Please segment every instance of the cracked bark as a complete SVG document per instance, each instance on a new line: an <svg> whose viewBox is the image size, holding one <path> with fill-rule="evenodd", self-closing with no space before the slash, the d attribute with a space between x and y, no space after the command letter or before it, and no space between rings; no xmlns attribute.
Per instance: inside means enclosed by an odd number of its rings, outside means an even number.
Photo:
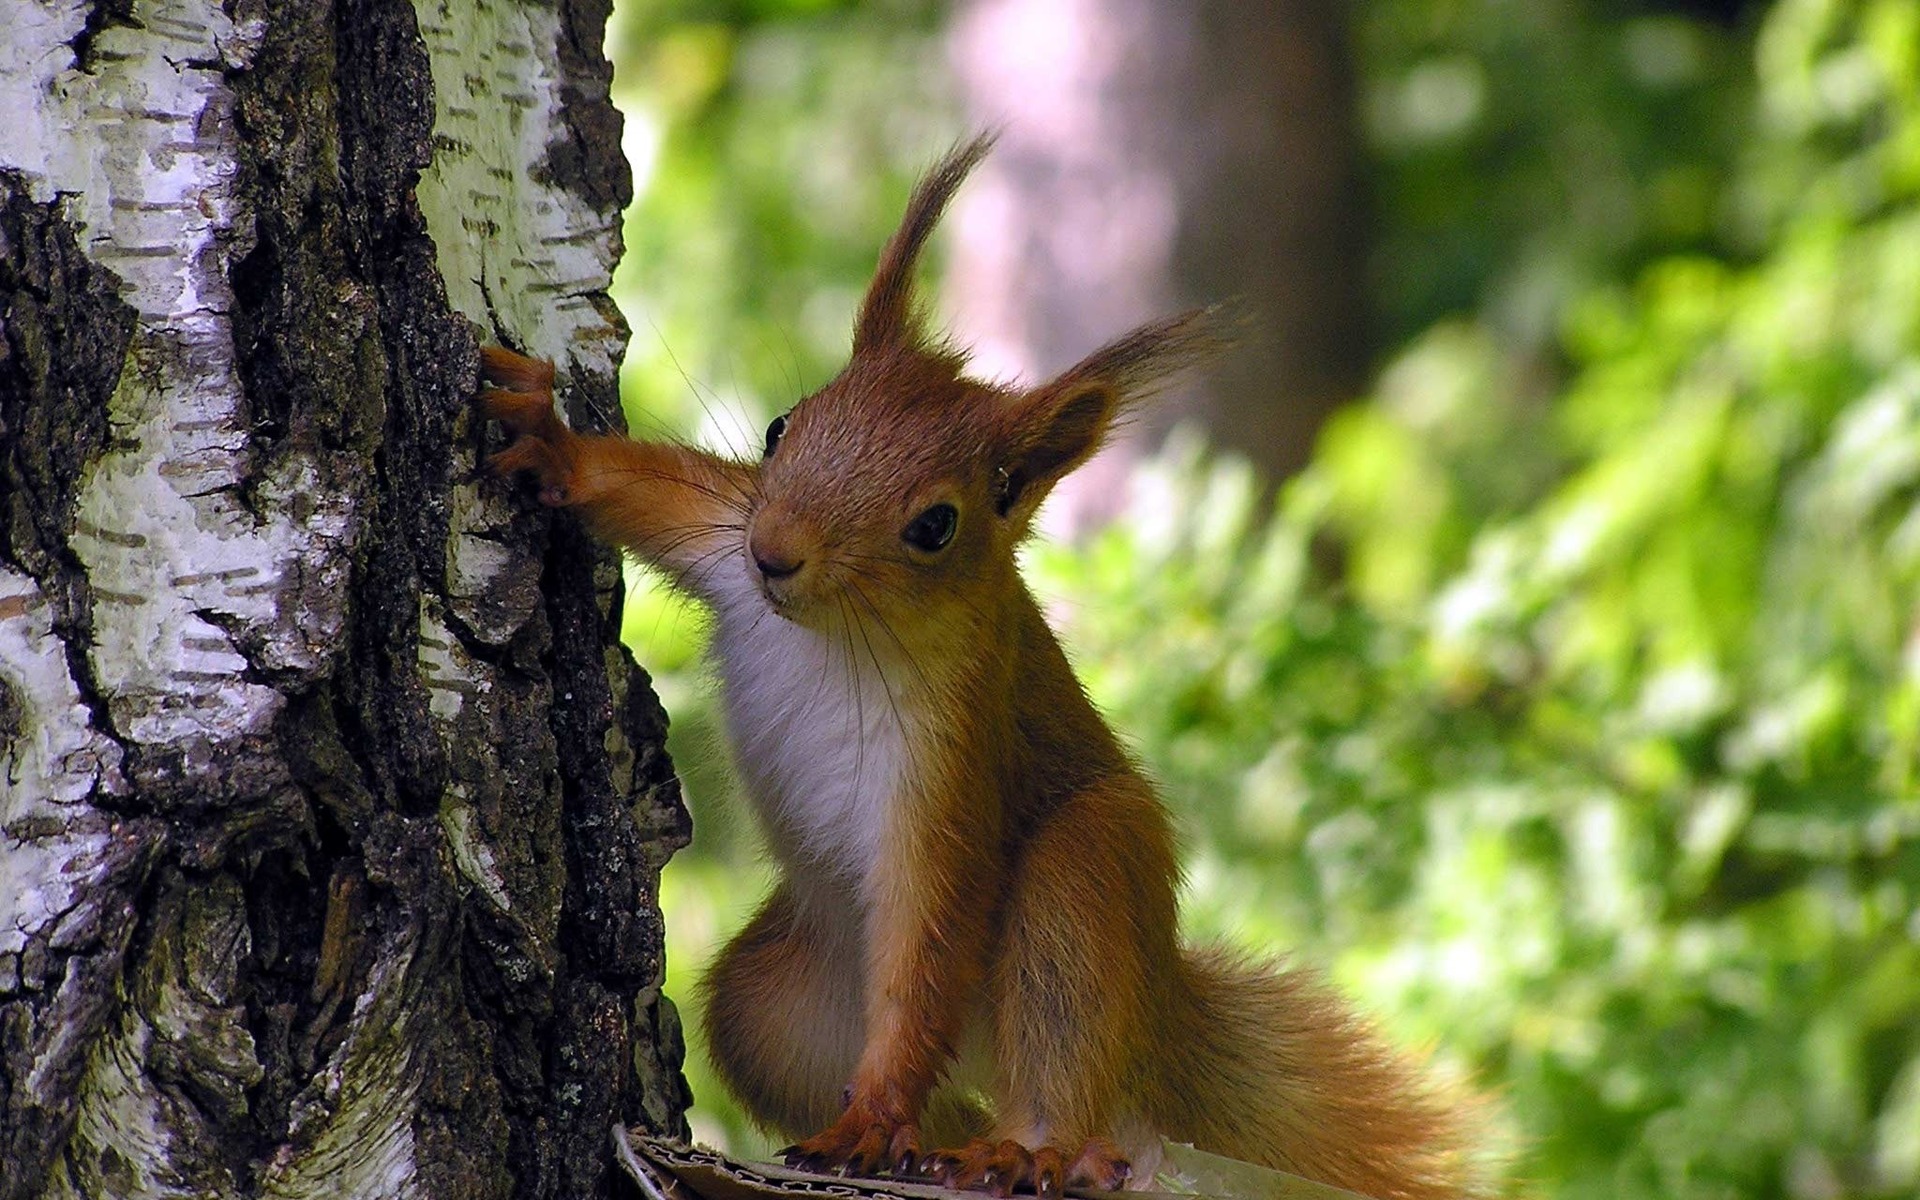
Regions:
<svg viewBox="0 0 1920 1200"><path fill-rule="evenodd" d="M650 684L616 642L618 565L578 533L475 474L484 434L469 409L479 329L561 363L576 423L617 410L615 372L624 331L605 296L628 186L598 41L604 1L277 4L262 0L0 0L0 95L12 117L0 130L0 1014L0 1199L99 1195L591 1196L615 1193L605 1134L616 1120L679 1133L686 1099L677 1018L662 995L658 869L689 834Z"/></svg>

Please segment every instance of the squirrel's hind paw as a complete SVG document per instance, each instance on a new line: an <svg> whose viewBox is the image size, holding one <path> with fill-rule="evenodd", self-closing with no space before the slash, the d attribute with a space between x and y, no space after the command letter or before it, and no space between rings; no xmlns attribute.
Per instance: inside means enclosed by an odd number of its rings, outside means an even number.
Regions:
<svg viewBox="0 0 1920 1200"><path fill-rule="evenodd" d="M980 1138L957 1150L934 1151L919 1164L918 1174L952 1188L987 1192L1003 1198L1017 1191L1029 1191L1046 1200L1057 1200L1068 1186L1118 1191L1131 1176L1131 1166L1115 1145L1104 1138L1090 1139L1071 1161L1058 1146L1044 1145L1030 1151L1017 1141L1005 1140L995 1143Z"/></svg>
<svg viewBox="0 0 1920 1200"><path fill-rule="evenodd" d="M816 1136L779 1152L787 1166L800 1170L871 1177L889 1171L899 1174L901 1165L919 1159L918 1133L914 1125L880 1118L865 1118L851 1110L835 1126Z"/></svg>

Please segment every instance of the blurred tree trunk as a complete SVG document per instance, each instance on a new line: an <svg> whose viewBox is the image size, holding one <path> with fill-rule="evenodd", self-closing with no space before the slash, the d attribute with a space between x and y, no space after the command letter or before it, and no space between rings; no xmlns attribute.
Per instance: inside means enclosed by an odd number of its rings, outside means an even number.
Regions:
<svg viewBox="0 0 1920 1200"><path fill-rule="evenodd" d="M613 640L616 562L474 471L483 433L471 413L478 320L488 332L561 362L579 422L618 410L614 372L624 333L605 293L629 183L599 47L606 0L410 6L405 0L0 0L0 550L0 1196L588 1196L613 1194L607 1131L617 1119L677 1133L685 1100L678 1026L664 998L657 870L688 832L649 683Z"/></svg>
<svg viewBox="0 0 1920 1200"><path fill-rule="evenodd" d="M978 342L982 367L1032 378L1055 372L1132 325L1183 306L1239 299L1251 317L1244 343L1199 382L1143 415L1134 448L1183 415L1198 418L1218 445L1245 455L1276 480L1303 466L1324 416L1362 389L1369 360L1364 279L1366 241L1353 78L1344 5L1337 0L1202 0L1174 5L1152 0L963 0L950 44L972 116L980 124L1005 128L1001 145L960 200L950 281L961 327ZM1126 462L1124 452L1082 474L1077 506L1097 508Z"/></svg>

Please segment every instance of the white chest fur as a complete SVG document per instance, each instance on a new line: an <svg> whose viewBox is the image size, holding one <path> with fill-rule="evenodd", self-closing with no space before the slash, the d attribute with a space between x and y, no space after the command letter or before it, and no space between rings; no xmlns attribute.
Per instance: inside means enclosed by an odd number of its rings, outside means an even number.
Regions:
<svg viewBox="0 0 1920 1200"><path fill-rule="evenodd" d="M895 815L908 762L903 689L889 683L876 647L856 629L815 631L753 605L720 608L715 648L729 728L741 774L778 846L862 891L881 855L889 820Z"/></svg>

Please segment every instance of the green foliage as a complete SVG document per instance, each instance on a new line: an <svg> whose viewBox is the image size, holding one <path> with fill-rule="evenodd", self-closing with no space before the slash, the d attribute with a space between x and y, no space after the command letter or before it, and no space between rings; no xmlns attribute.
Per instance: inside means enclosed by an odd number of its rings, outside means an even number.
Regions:
<svg viewBox="0 0 1920 1200"><path fill-rule="evenodd" d="M1534 1179L1559 1196L1910 1195L1920 1184L1920 641L1920 288L1920 180L1912 171L1920 6L1802 4L1776 10L1760 38L1762 137L1750 169L1794 186L1801 202L1766 210L1766 248L1750 265L1693 257L1656 260L1631 286L1594 288L1564 311L1560 341L1572 370L1550 407L1533 402L1491 339L1465 323L1439 327L1400 355L1374 403L1346 415L1264 530L1237 468L1188 457L1144 479L1138 509L1085 551L1043 550L1032 567L1051 594L1087 679L1156 770L1192 829L1194 922L1212 932L1257 911L1269 922L1240 932L1334 958L1344 979L1501 1088ZM1344 550L1347 571L1326 571L1327 546Z"/></svg>
<svg viewBox="0 0 1920 1200"><path fill-rule="evenodd" d="M1335 420L1310 467L1268 512L1246 470L1182 440L1135 481L1131 516L1082 545L1035 547L1028 571L1093 692L1163 785L1187 838L1189 927L1324 962L1397 1032L1498 1091L1524 1179L1562 1197L1897 1196L1920 1185L1920 0L1783 0L1745 34L1652 17L1610 23L1574 3L1408 0L1364 8L1362 64L1381 182L1382 304L1403 336L1371 399ZM638 291L661 307L636 341L636 392L651 404L686 390L662 343L700 379L731 378L727 409L785 403L832 369L856 291L915 164L950 138L929 67L896 142L848 96L884 97L904 44L930 54L931 15L787 3L699 27L678 19L648 35L656 58L681 34L719 56L666 127L636 256L662 255ZM694 773L697 852L669 869L674 993L747 912L761 882L718 772ZM816 184L853 190L810 200L808 149L823 137L878 139L871 175ZM651 662L686 662L699 641L645 594L628 629ZM708 1077L696 1072L702 1134L757 1149ZM679 728L710 726L688 673L663 681ZM764 349L797 313L790 364ZM809 72L743 69L762 52ZM714 757L681 739L682 766Z"/></svg>
<svg viewBox="0 0 1920 1200"><path fill-rule="evenodd" d="M1447 314L1474 309L1529 348L1551 341L1560 307L1597 281L1617 279L1663 253L1750 247L1753 243L1732 217L1726 170L1747 130L1749 77L1744 40L1733 30L1646 11L1629 19L1606 19L1595 10L1659 6L1597 5L1590 0L1399 0L1353 7L1360 63L1363 118L1372 147L1374 185L1380 208L1371 288L1392 346Z"/></svg>
<svg viewBox="0 0 1920 1200"><path fill-rule="evenodd" d="M710 443L740 450L757 446L764 421L828 379L846 358L854 308L874 265L879 241L897 218L913 180L963 129L950 114L933 0L738 0L728 4L661 0L620 5L608 39L617 64L615 97L629 114L628 146L641 192L626 221L627 255L616 278L615 296L637 329L621 381L629 407Z"/></svg>

